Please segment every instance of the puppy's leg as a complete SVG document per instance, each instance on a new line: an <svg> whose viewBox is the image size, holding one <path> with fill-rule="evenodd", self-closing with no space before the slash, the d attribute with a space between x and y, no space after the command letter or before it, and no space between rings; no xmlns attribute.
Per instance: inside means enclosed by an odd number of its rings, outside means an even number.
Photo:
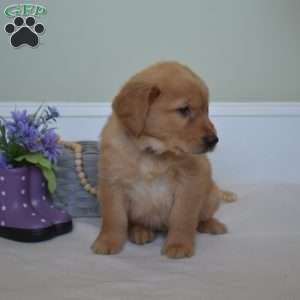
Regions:
<svg viewBox="0 0 300 300"><path fill-rule="evenodd" d="M151 229L147 228L142 225L136 224L131 224L129 227L129 237L130 241L136 244L141 245L148 243L154 240L155 238L155 234Z"/></svg>
<svg viewBox="0 0 300 300"><path fill-rule="evenodd" d="M194 195L191 193L184 193L183 191L176 194L175 202L172 208L169 220L168 233L167 239L162 249L162 254L164 254L170 258L179 258L190 257L194 255L194 247L196 231L198 220L199 208L201 201L199 201L198 195Z"/></svg>
<svg viewBox="0 0 300 300"><path fill-rule="evenodd" d="M232 202L237 200L237 195L231 192L222 190L215 184L213 184L210 194L203 206L200 213L198 226L197 230L201 233L215 234L223 234L227 233L227 229L226 225L222 223L213 217L215 213L218 209L222 201L225 202Z"/></svg>
<svg viewBox="0 0 300 300"><path fill-rule="evenodd" d="M97 254L115 254L121 251L124 244L127 239L127 231L128 225L126 204L122 194L122 191L118 190L114 190L114 188L106 183L102 183L100 189L100 196L102 207L102 212L103 218L101 231L92 246L92 250Z"/></svg>
<svg viewBox="0 0 300 300"><path fill-rule="evenodd" d="M226 225L220 222L217 219L213 218L212 218L205 221L201 221L199 222L197 230L201 233L205 233L217 235L218 234L223 234L227 233L227 229Z"/></svg>

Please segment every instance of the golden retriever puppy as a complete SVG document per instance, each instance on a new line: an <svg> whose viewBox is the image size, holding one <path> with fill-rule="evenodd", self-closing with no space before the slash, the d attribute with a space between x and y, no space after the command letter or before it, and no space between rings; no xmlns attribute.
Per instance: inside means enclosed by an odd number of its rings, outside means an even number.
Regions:
<svg viewBox="0 0 300 300"><path fill-rule="evenodd" d="M101 231L92 247L93 251L98 254L114 254L120 252L128 237L135 244L143 244L154 240L156 231L167 231L167 237L161 252L171 258L191 257L194 253L195 236L197 231L214 234L222 234L226 232L226 226L213 217L222 200L229 202L235 199L235 195L229 192L221 192L213 181L210 163L205 153L213 150L218 141L216 130L208 116L208 89L203 80L185 66L175 62L162 62L149 67L132 77L123 87L115 98L113 104L113 111L102 133L98 170L100 175L98 181L98 197L101 202L103 218Z"/></svg>

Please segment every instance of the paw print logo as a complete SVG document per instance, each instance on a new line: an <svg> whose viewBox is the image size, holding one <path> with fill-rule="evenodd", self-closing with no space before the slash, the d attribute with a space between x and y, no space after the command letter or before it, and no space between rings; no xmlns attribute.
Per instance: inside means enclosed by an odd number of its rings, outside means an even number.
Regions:
<svg viewBox="0 0 300 300"><path fill-rule="evenodd" d="M36 47L39 43L39 34L40 36L43 32L44 34L45 29L43 24L39 23L36 24L36 21L34 17L30 16L25 19L19 16L14 19L14 23L10 23L6 24L5 29L5 31L9 34L11 34L11 45L16 48L22 45L26 44L32 47Z"/></svg>

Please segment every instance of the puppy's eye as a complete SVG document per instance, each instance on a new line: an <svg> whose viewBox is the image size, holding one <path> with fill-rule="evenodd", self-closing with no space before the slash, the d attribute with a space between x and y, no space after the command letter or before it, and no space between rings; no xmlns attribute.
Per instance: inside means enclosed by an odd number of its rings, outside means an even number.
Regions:
<svg viewBox="0 0 300 300"><path fill-rule="evenodd" d="M188 117L190 116L192 111L191 112L191 108L187 105L182 107L176 109L176 110L180 115L184 117Z"/></svg>

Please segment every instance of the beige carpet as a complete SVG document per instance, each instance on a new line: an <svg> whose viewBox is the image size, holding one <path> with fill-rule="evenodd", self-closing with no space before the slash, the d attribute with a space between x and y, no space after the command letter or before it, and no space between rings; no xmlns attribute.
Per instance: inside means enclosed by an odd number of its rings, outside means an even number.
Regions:
<svg viewBox="0 0 300 300"><path fill-rule="evenodd" d="M0 300L42 300L129 299L176 299L180 300L201 299L243 300L252 299L272 300L279 299L300 299L300 186L288 184L237 185L234 189L240 194L240 201L235 204L224 206L220 212L220 218L229 225L230 233L224 236L199 235L197 239L197 253L192 259L171 260L161 256L160 251L163 241L162 236L146 246L138 246L128 243L122 253L116 256L96 256L90 252L89 247L98 232L99 219L76 219L74 233L44 243L28 245L0 239Z"/></svg>

